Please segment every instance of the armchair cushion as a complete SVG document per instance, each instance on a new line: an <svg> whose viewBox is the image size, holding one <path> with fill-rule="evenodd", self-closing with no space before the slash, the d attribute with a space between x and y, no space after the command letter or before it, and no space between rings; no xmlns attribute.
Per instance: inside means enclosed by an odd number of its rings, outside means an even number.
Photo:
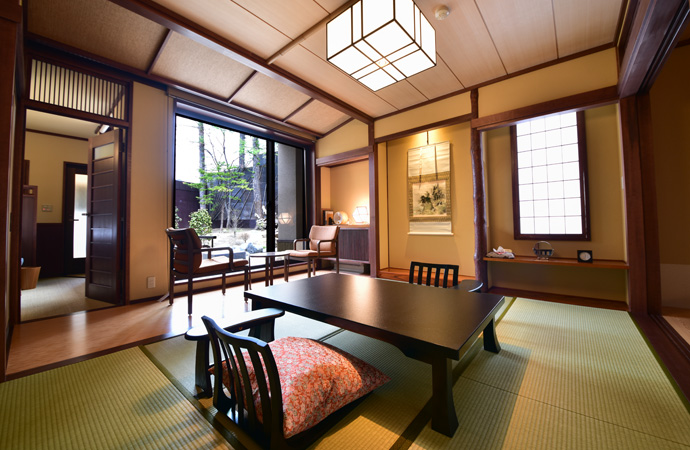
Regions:
<svg viewBox="0 0 690 450"><path fill-rule="evenodd" d="M309 235L310 243L310 250L315 251L320 249L321 253L335 254L336 247L334 242L322 242L319 248L318 241L331 241L337 238L339 227L335 226L315 226L317 225L311 227Z"/></svg>
<svg viewBox="0 0 690 450"><path fill-rule="evenodd" d="M386 383L390 378L374 367L354 356L328 344L304 338L287 337L268 343L278 368L284 411L283 431L286 439L298 434L312 427L335 411ZM258 420L263 421L263 417L255 375L249 355L245 354ZM231 386L230 376L225 362L223 362L223 382L225 386Z"/></svg>

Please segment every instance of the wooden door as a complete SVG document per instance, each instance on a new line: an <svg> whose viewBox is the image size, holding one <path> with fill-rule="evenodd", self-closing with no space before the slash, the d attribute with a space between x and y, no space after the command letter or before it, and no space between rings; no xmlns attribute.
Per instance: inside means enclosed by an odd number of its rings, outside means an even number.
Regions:
<svg viewBox="0 0 690 450"><path fill-rule="evenodd" d="M122 174L122 158L124 147L122 140L122 130L117 129L89 139L88 183L87 192L87 236L85 276L86 277L86 297L116 304L121 303L122 285L122 253L123 225L121 184Z"/></svg>

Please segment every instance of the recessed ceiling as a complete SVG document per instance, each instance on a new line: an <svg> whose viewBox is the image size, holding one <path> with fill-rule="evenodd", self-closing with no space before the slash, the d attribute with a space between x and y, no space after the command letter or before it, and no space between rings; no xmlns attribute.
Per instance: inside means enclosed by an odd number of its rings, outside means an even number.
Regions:
<svg viewBox="0 0 690 450"><path fill-rule="evenodd" d="M26 123L26 127L27 131L39 131L43 132L63 135L68 137L72 137L88 139L96 135L100 124L96 123L32 110L27 110Z"/></svg>
<svg viewBox="0 0 690 450"><path fill-rule="evenodd" d="M431 22L437 33L437 66L374 93L326 61L325 28L324 19L349 2L345 0L205 0L39 0L25 0L28 4L27 31L146 73L172 85L197 91L220 102L237 106L278 123L284 122L320 137L349 118L376 118L515 73L604 46L613 46L627 0L449 0L444 2L451 14L442 22L433 18L437 0L417 0L416 4ZM134 11L147 10L144 18ZM312 113L318 107L319 115Z"/></svg>

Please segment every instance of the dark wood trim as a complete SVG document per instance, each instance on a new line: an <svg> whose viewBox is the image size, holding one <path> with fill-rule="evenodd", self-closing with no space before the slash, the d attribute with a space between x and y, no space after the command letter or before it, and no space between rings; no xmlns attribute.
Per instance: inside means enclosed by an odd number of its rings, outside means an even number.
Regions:
<svg viewBox="0 0 690 450"><path fill-rule="evenodd" d="M366 160L372 152L372 147L370 146L365 147L331 155L316 159L315 163L317 167L331 167L353 162L364 160Z"/></svg>
<svg viewBox="0 0 690 450"><path fill-rule="evenodd" d="M370 220L368 240L369 249L368 249L370 268L370 275L377 278L380 265L379 236L378 230L379 228L379 204L378 195L379 191L378 172L378 144L375 143L374 136L375 128L373 123L368 125L368 148L369 152L368 157L369 179L369 204Z"/></svg>
<svg viewBox="0 0 690 450"><path fill-rule="evenodd" d="M626 97L640 93L648 92L681 35L681 31L687 23L690 12L690 7L687 0L666 0L662 1L643 1L638 4L635 13L630 29L630 34L622 55L619 72L619 81L618 85L620 97Z"/></svg>
<svg viewBox="0 0 690 450"><path fill-rule="evenodd" d="M51 136L69 139L84 141L88 142L88 138L84 138L75 136L68 135L57 133L42 131L41 130L29 129L24 130L27 132L46 135Z"/></svg>
<svg viewBox="0 0 690 450"><path fill-rule="evenodd" d="M470 147L472 166L474 203L474 215L475 247L474 252L475 274L476 279L483 283L482 292L486 292L488 285L488 273L487 264L483 259L488 249L488 234L486 218L485 186L483 156L484 152L481 140L481 131L476 128L472 127L470 133ZM471 92L472 119L477 119L479 109L478 107L479 97L478 89L473 89Z"/></svg>
<svg viewBox="0 0 690 450"><path fill-rule="evenodd" d="M648 314L647 295L647 257L645 240L643 172L641 153L640 122L639 124L637 97L627 97L620 100L621 134L623 167L625 184L626 224L629 268L628 288L630 308L633 314Z"/></svg>
<svg viewBox="0 0 690 450"><path fill-rule="evenodd" d="M678 42L678 43L675 48L678 48L683 47L689 45L690 45L690 38L683 40Z"/></svg>
<svg viewBox="0 0 690 450"><path fill-rule="evenodd" d="M674 341L670 336L667 329L661 326L662 319L655 316L651 316L645 313L641 314L631 313L631 316L652 348L667 370L670 377L675 383L679 391L685 398L685 405L690 399L690 359L678 347Z"/></svg>
<svg viewBox="0 0 690 450"><path fill-rule="evenodd" d="M656 322L666 335L673 343L677 347L679 352L682 353L686 360L690 361L690 343L683 338L678 332L667 320L663 315L657 315L651 314L650 317Z"/></svg>
<svg viewBox="0 0 690 450"><path fill-rule="evenodd" d="M652 133L652 118L650 94L638 96L638 115L640 143L640 153L644 215L644 244L646 248L646 279L647 285L646 300L648 313L659 315L662 311L661 282L661 261L659 247L659 232L657 202L655 166L653 151L654 144Z"/></svg>
<svg viewBox="0 0 690 450"><path fill-rule="evenodd" d="M559 58L555 60L538 65L496 78L471 86L458 90L454 92L425 101L375 118L379 120L389 117L411 110L412 110L456 96L469 92L473 90L523 75L565 62L593 54L615 47L614 43L609 43L585 51Z"/></svg>
<svg viewBox="0 0 690 450"><path fill-rule="evenodd" d="M616 37L618 44L616 47L619 63L622 58L621 52L626 48L630 35L630 31L637 7L638 7L639 0L630 0L627 2L622 2L620 15L617 30Z"/></svg>
<svg viewBox="0 0 690 450"><path fill-rule="evenodd" d="M531 264L553 266L580 267L583 268L594 268L617 269L625 270L629 269L629 264L621 260L600 260L596 259L589 263L580 262L575 258L549 258L548 260L538 259L533 255L529 256L519 255L515 255L515 258L509 259L509 258L483 257L485 261L513 264Z"/></svg>
<svg viewBox="0 0 690 450"><path fill-rule="evenodd" d="M578 111L598 106L602 106L618 102L618 96L617 85L582 93L558 99L548 101L492 115L486 116L472 120L472 126L483 131L514 124L514 123L531 118L571 110Z"/></svg>
<svg viewBox="0 0 690 450"><path fill-rule="evenodd" d="M312 98L308 100L300 106L290 113L284 118L283 117L282 122L286 122L295 115L301 111L314 101L316 100Z"/></svg>
<svg viewBox="0 0 690 450"><path fill-rule="evenodd" d="M21 6L17 3L3 2L0 11L0 81L0 169L4 183L0 183L0 198L6 199L0 209L0 228L5 236L0 242L0 254L14 256L14 246L9 237L11 231L13 236L19 236L18 217L21 217L20 205L21 187L21 161L17 161L16 127L12 127L19 112L18 103L21 97L17 89L17 60L20 47L20 38L22 14ZM0 336L0 347L3 351L0 357L0 382L5 381L12 319L11 314L6 305L14 301L13 296L19 296L15 286L18 282L19 259L9 261L4 256L0 261L0 298L2 302L0 309L0 320L2 332ZM12 184L7 183L6 180L12 180ZM14 238L15 242L21 240ZM10 216L10 210L14 211Z"/></svg>
<svg viewBox="0 0 690 450"><path fill-rule="evenodd" d="M0 2L0 19L2 19L15 24L18 25L22 22L22 8L20 0L10 0L6 1ZM5 41L5 45L9 42Z"/></svg>
<svg viewBox="0 0 690 450"><path fill-rule="evenodd" d="M114 3L144 17L222 53L247 66L287 85L367 124L374 122L370 116L322 90L302 80L283 69L266 63L263 59L234 43L180 15L150 0L110 0Z"/></svg>
<svg viewBox="0 0 690 450"><path fill-rule="evenodd" d="M399 132L379 137L374 140L375 144L394 140L414 135L420 133L437 129L472 121L472 114L470 113L440 121L424 125Z"/></svg>
<svg viewBox="0 0 690 450"><path fill-rule="evenodd" d="M127 128L124 142L125 148L123 154L124 158L121 158L120 164L124 166L122 172L123 179L120 183L121 187L120 202L124 203L122 207L122 213L124 221L123 229L124 235L122 239L121 247L123 248L124 254L120 256L122 275L121 297L119 300L120 304L129 305L131 300L130 291L131 282L130 271L131 242L132 228L131 230L132 168L132 157L133 137L132 128ZM128 105L129 110L128 115L132 119L134 107L133 81L129 81L128 90L130 94ZM171 134L175 133L173 128L169 130ZM170 117L175 114L169 114Z"/></svg>
<svg viewBox="0 0 690 450"><path fill-rule="evenodd" d="M110 125L114 127L128 127L130 122L109 117L94 114L60 106L45 103L27 99L25 102L26 108L29 109L57 115L64 116L91 122Z"/></svg>
<svg viewBox="0 0 690 450"><path fill-rule="evenodd" d="M146 74L151 75L156 63L157 63L165 48L169 42L170 39L173 34L173 30L168 30L155 55L153 59L146 70Z"/></svg>
<svg viewBox="0 0 690 450"><path fill-rule="evenodd" d="M622 311L627 311L628 306L625 302L619 301L564 295L515 289L495 286L488 290L489 293L513 297L519 297L565 304L591 307Z"/></svg>

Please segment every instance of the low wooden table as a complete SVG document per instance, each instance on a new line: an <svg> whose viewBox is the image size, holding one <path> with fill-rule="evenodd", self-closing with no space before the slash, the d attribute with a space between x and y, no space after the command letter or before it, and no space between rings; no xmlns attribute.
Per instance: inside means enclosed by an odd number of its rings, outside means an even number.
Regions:
<svg viewBox="0 0 690 450"><path fill-rule="evenodd" d="M280 251L278 252L266 252L249 254L250 273L251 275L251 262L252 258L265 258L265 267L264 271L265 275L265 286L273 285L275 261L277 257L284 257L284 279L287 283L289 280L289 265L290 251Z"/></svg>
<svg viewBox="0 0 690 450"><path fill-rule="evenodd" d="M284 315L284 311L272 308L268 308L258 311L247 312L230 319L222 319L216 320L216 323L225 330L232 333L238 332L251 327L257 323L269 319L268 323L261 325L259 330L253 330L254 335L267 342L274 340L274 323L275 319ZM210 364L209 351L210 341L206 327L203 324L189 329L185 334L185 339L197 342L195 362L195 384L202 391L196 396L200 398L212 396L213 387L210 380L210 375L208 371Z"/></svg>
<svg viewBox="0 0 690 450"><path fill-rule="evenodd" d="M504 303L504 296L472 292L458 289L445 289L361 276L338 274L327 274L244 292L245 298L252 300L252 309L275 307L390 343L398 348L407 356L432 365L432 429L451 437L459 426L452 394L452 360L458 360L471 346L482 332L484 349L496 353L501 350L495 333L494 316Z"/></svg>

